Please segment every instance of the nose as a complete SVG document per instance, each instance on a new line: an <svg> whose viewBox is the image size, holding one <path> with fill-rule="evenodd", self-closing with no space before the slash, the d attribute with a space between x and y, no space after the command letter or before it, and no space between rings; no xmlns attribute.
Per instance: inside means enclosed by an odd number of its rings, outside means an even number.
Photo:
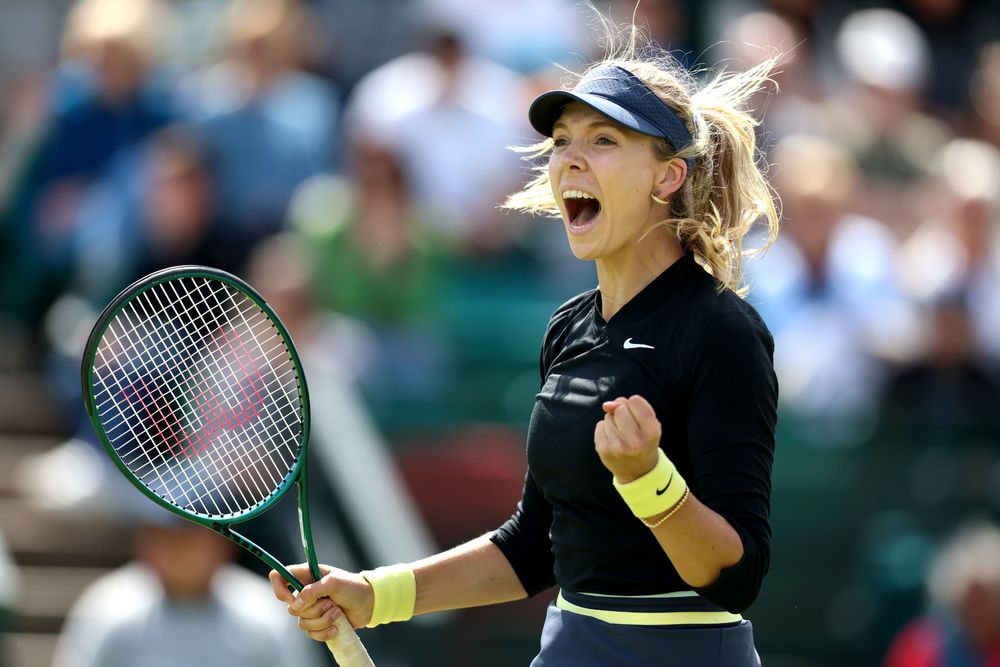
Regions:
<svg viewBox="0 0 1000 667"><path fill-rule="evenodd" d="M578 142L572 142L559 153L560 164L559 164L561 171L583 171L586 167L586 162L581 150L578 147Z"/></svg>

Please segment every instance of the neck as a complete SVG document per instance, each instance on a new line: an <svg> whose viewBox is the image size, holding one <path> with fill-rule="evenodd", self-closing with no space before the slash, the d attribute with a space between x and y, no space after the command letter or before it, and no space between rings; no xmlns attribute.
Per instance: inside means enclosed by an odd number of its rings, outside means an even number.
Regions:
<svg viewBox="0 0 1000 667"><path fill-rule="evenodd" d="M602 307L602 315L605 321L609 321L618 311L665 270L683 256L683 251L678 242L668 244L657 244L655 252L647 252L618 261L598 259L596 263Z"/></svg>

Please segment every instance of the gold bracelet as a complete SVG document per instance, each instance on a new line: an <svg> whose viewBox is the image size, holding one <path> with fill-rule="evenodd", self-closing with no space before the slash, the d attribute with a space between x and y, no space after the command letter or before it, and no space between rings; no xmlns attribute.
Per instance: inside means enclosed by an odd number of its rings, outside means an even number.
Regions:
<svg viewBox="0 0 1000 667"><path fill-rule="evenodd" d="M657 528L678 511L686 501L689 495L689 489L686 488L682 497L673 508L672 508L662 517L654 523L650 523L641 518L640 521L647 527L651 529Z"/></svg>

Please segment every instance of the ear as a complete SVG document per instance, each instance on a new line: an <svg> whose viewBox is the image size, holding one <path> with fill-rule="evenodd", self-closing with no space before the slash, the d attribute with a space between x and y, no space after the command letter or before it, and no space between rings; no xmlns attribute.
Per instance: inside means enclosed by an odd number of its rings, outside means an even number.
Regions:
<svg viewBox="0 0 1000 667"><path fill-rule="evenodd" d="M686 177L687 169L687 165L685 161L680 158L675 157L663 163L662 168L658 171L654 185L654 190L653 194L662 199L666 199L680 188L683 184Z"/></svg>

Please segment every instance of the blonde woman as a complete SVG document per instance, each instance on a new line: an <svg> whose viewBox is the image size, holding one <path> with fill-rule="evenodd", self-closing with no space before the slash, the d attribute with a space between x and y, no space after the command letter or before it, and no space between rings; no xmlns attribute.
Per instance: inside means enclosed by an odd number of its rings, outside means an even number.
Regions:
<svg viewBox="0 0 1000 667"><path fill-rule="evenodd" d="M743 109L750 96L766 84L772 62L738 74L719 76L700 86L667 56L639 56L634 28L623 50L588 70L572 89L546 92L530 105L529 120L546 139L534 149L549 160L537 179L506 202L512 208L560 215L575 257L595 262L600 286L564 303L551 318L541 352L541 385L527 435L528 469L522 498L511 519L494 532L425 560L354 574L327 568L324 577L293 597L277 574L271 573L275 591L311 638L327 640L340 608L357 627L406 620L414 614L510 601L560 587L546 619L534 667L758 666L750 623L740 615L756 598L770 559L769 497L777 397L770 334L753 308L740 298L742 240L753 224L763 225L773 241L777 225L776 207L756 156L753 118Z"/></svg>

